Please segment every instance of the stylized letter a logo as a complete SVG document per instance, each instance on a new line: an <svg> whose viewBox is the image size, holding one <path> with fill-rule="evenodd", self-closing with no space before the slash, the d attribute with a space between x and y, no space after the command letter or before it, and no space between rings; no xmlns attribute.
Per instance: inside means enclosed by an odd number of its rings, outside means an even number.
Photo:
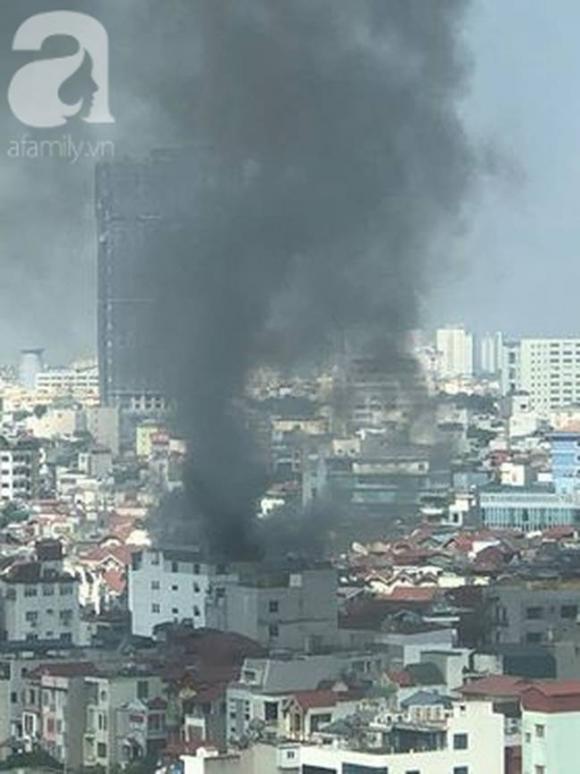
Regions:
<svg viewBox="0 0 580 774"><path fill-rule="evenodd" d="M101 23L89 15L68 11L57 11L35 15L26 20L18 30L13 42L13 51L40 51L46 40L54 36L65 36L76 38L80 51L70 56L35 61L24 66L15 74L9 87L8 100L13 113L23 123L36 128L52 128L64 125L71 118L83 112L83 120L89 123L115 123L109 108L109 44L107 32ZM84 98L73 105L64 103L60 96L60 90L67 80L77 73L86 60L91 62L92 101Z"/></svg>

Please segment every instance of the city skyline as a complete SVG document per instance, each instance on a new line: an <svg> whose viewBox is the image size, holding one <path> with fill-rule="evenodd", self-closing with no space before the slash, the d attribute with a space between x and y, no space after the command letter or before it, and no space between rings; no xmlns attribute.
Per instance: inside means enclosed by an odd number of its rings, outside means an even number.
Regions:
<svg viewBox="0 0 580 774"><path fill-rule="evenodd" d="M540 2L474 1L469 7L462 35L471 70L462 109L467 126L489 151L489 169L497 171L483 179L481 198L471 204L465 218L465 230L445 249L440 271L429 272L422 304L423 326L434 328L449 319L449 310L478 333L491 329L507 330L510 335L569 335L579 330L570 293L576 274L574 252L580 239L574 208L580 177L575 165L578 117L572 80L573 67L578 58L573 32L580 10L571 0L561 0L559 14L548 14ZM25 161L0 157L5 188L0 197L5 206L3 251L11 270L0 288L0 359L14 361L20 348L41 346L52 351L54 362L62 362L97 351L96 300L97 270L91 163L69 164L61 160ZM150 148L175 144L175 138L163 122L153 124L142 101L138 112L125 99L115 129L103 136L121 140L119 133L135 138L128 154L142 159ZM21 17L48 4L40 0L10 11L2 10L3 67L10 73L9 40ZM18 138L23 132L4 104L0 109L0 125L9 137ZM72 195L64 206L51 194L64 186ZM42 209L46 215L31 230L22 227ZM497 43L508 36L510 51ZM545 53L542 62L535 55L539 49ZM113 97L120 96L112 79ZM124 155L128 149L120 142L119 149ZM113 68L122 62L113 56ZM556 131L559 143L550 141ZM120 30L127 19L119 18Z"/></svg>

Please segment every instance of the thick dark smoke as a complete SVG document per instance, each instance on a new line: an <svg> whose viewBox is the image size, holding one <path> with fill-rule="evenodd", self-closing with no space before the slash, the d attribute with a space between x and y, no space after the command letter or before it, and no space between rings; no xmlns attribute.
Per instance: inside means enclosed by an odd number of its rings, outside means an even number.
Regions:
<svg viewBox="0 0 580 774"><path fill-rule="evenodd" d="M191 184L191 219L155 247L168 257L159 263L159 286L164 289L156 320L165 342L173 340L178 348L166 347L166 373L170 375L192 446L187 485L191 510L201 516L211 549L235 556L251 551L253 514L263 483L239 404L250 369L266 362L297 363L328 349L339 334L380 343L377 352L397 370L402 334L417 324L419 299L435 255L432 248L457 221L473 173L472 155L456 111L464 74L457 39L464 3L452 1L427 4L410 0L294 0L290 2L201 0L184 4L181 22L186 30L196 31L202 49L182 64L191 76L165 105L187 106L181 117L185 140L196 149L206 182Z"/></svg>
<svg viewBox="0 0 580 774"><path fill-rule="evenodd" d="M201 518L210 549L237 557L254 551L252 526L255 503L265 482L240 404L249 370L265 362L293 366L328 352L338 339L379 342L372 351L394 367L403 357L400 334L417 325L419 301L445 253L445 238L456 226L476 167L457 112L466 77L460 34L466 3L459 0L162 0L95 3L67 0L59 5L96 14L106 25L111 36L113 108L118 123L101 134L117 142L117 155L141 155L156 147L184 148L174 174L188 217L159 229L151 243L158 300L151 321L151 334L192 448L187 478L188 510ZM78 227L79 201L85 201L92 168L57 165L12 166L9 172L19 183L9 189L14 208L28 201L36 219L35 244L43 243L45 267L62 267L63 239L69 231L79 248L93 236ZM54 5L40 0L3 10L7 39L25 16ZM31 264L19 261L24 242L15 237L8 243L16 264L29 273ZM40 197L27 199L30 190L55 191L49 208ZM54 211L66 227L54 229Z"/></svg>

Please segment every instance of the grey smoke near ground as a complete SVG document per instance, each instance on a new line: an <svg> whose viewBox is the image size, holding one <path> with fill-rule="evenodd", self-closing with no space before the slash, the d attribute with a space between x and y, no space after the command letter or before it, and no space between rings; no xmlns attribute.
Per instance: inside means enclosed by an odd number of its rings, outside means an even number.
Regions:
<svg viewBox="0 0 580 774"><path fill-rule="evenodd" d="M338 337L375 342L373 352L386 363L401 363L400 334L417 325L419 301L444 250L446 236L457 224L477 167L456 109L467 77L459 36L466 3L459 0L287 0L136 0L122 3L60 3L99 16L111 35L113 108L118 123L100 135L117 141L117 155L139 155L154 147L187 146L189 162L175 176L191 218L159 230L151 246L159 267L154 279L158 300L150 327L171 395L176 396L192 452L187 478L188 508L203 519L203 532L211 550L236 557L254 552L253 512L265 481L240 402L249 370L263 363L294 365L330 352ZM77 222L58 211L75 211L91 180L86 168L72 169L19 168L18 186L24 199L36 180L55 196L46 212L36 196L35 244L44 244L46 267L61 260L62 246L54 214L84 243ZM41 1L3 11L5 19L49 7ZM30 263L15 262L21 272L29 271Z"/></svg>

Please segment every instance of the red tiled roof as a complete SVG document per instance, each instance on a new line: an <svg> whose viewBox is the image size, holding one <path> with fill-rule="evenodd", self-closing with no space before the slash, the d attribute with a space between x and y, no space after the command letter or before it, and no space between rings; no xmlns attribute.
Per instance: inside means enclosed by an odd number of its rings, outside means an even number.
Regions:
<svg viewBox="0 0 580 774"><path fill-rule="evenodd" d="M122 565L129 566L131 559L131 550L125 545L109 545L107 546L98 546L88 551L81 557L83 561L99 564L109 558L112 558Z"/></svg>
<svg viewBox="0 0 580 774"><path fill-rule="evenodd" d="M464 696L473 697L487 696L496 697L518 697L531 685L530 681L523 678L504 675L490 675L490 676L477 679L463 686L461 690Z"/></svg>
<svg viewBox="0 0 580 774"><path fill-rule="evenodd" d="M34 674L58 677L70 677L92 675L99 674L96 666L91 662L65 662L63 663L47 663L41 664L34 670Z"/></svg>
<svg viewBox="0 0 580 774"><path fill-rule="evenodd" d="M423 603L432 601L438 593L438 587L411 587L399 586L394 588L387 598L392 601L400 602L419 602Z"/></svg>
<svg viewBox="0 0 580 774"><path fill-rule="evenodd" d="M525 710L548 713L575 712L580 712L580 680L572 681L534 682L522 693L522 705Z"/></svg>
<svg viewBox="0 0 580 774"><path fill-rule="evenodd" d="M413 681L411 676L407 671L401 670L403 671L393 672L389 673L389 678L400 687L409 687L413 686Z"/></svg>
<svg viewBox="0 0 580 774"><path fill-rule="evenodd" d="M103 573L103 579L112 591L117 594L122 594L126 587L126 580L123 572L112 569Z"/></svg>
<svg viewBox="0 0 580 774"><path fill-rule="evenodd" d="M576 533L575 527L565 526L555 526L542 531L542 537L548 539L555 539L555 540L573 537Z"/></svg>
<svg viewBox="0 0 580 774"><path fill-rule="evenodd" d="M308 691L299 691L294 693L293 697L302 710L305 711L316 708L323 708L336 706L338 699L338 694L331 690L312 690Z"/></svg>

